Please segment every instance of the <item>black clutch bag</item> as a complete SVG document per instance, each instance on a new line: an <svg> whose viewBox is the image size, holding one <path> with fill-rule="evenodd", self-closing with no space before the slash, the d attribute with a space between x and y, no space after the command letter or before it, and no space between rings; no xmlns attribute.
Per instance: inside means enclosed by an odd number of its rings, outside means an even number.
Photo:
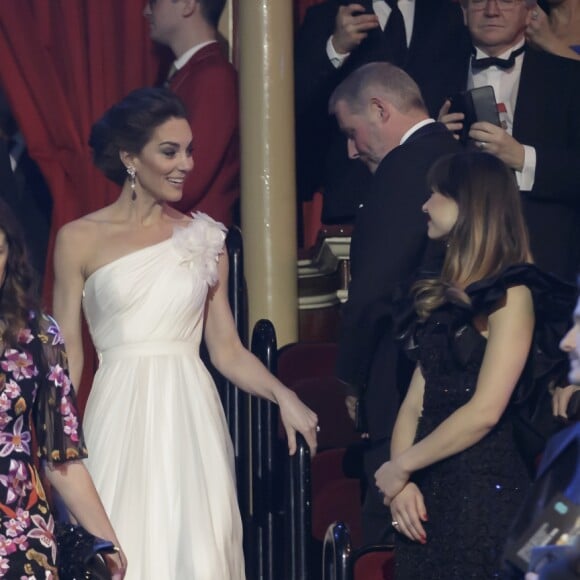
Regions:
<svg viewBox="0 0 580 580"><path fill-rule="evenodd" d="M68 523L56 522L55 527L55 533L58 549L57 566L60 580L111 580L111 576L103 554L114 553L118 550L112 542L99 538L89 533L81 526Z"/></svg>

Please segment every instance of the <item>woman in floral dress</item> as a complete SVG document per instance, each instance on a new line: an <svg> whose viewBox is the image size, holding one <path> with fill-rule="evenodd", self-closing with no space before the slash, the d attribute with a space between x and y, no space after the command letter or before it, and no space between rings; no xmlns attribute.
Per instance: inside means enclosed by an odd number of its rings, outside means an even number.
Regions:
<svg viewBox="0 0 580 580"><path fill-rule="evenodd" d="M5 205L0 203L0 533L0 576L21 579L57 579L57 547L54 535L54 521L33 455L35 451L51 486L59 493L70 512L89 532L118 544L117 539L82 460L87 454L76 408L74 392L68 375L66 354L58 326L54 320L40 312L32 291L32 278L23 243L13 217ZM107 557L114 579L123 579L126 564L122 551Z"/></svg>

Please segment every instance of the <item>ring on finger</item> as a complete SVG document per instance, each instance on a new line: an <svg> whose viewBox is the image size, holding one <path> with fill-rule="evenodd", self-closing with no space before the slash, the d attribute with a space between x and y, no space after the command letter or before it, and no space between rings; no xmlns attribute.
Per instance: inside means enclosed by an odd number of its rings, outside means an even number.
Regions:
<svg viewBox="0 0 580 580"><path fill-rule="evenodd" d="M391 523L394 528L397 529L399 525L399 522L397 520L393 520Z"/></svg>
<svg viewBox="0 0 580 580"><path fill-rule="evenodd" d="M486 143L487 142L479 141L477 143L478 148L482 150L485 149Z"/></svg>

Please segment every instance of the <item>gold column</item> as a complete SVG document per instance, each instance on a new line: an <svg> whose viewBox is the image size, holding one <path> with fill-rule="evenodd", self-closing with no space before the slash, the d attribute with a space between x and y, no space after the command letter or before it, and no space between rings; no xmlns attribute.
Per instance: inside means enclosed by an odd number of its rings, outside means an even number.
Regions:
<svg viewBox="0 0 580 580"><path fill-rule="evenodd" d="M235 10L234 4L235 0L227 0L218 25L218 32L226 46L229 59L236 66L237 64L235 56Z"/></svg>
<svg viewBox="0 0 580 580"><path fill-rule="evenodd" d="M294 139L293 56L292 2L284 0L242 0L237 5L239 20L238 31L240 66L242 193L241 203L245 272L248 289L250 331L259 318L269 318L275 325L279 346L296 341L298 336L297 293L296 221Z"/></svg>

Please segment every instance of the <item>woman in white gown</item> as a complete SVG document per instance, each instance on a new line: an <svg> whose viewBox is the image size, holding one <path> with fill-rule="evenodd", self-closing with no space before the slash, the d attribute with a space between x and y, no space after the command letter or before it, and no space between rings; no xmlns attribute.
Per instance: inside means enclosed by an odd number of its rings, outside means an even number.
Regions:
<svg viewBox="0 0 580 580"><path fill-rule="evenodd" d="M295 449L295 431L301 432L315 451L317 416L263 367L240 343L227 300L227 257L224 251L225 228L204 214L185 216L167 206L181 197L184 178L193 169L191 133L181 101L166 89L139 89L111 108L93 128L90 141L95 163L109 178L123 186L115 203L64 226L58 234L55 253L54 315L59 321L67 344L73 384L78 384L82 369L81 306L84 311L100 361L85 412L84 425L89 453L87 465L128 558L127 579L243 580L242 525L237 504L232 447L217 390L198 353L203 334L214 366L227 378L246 391L278 403L292 454Z"/></svg>

